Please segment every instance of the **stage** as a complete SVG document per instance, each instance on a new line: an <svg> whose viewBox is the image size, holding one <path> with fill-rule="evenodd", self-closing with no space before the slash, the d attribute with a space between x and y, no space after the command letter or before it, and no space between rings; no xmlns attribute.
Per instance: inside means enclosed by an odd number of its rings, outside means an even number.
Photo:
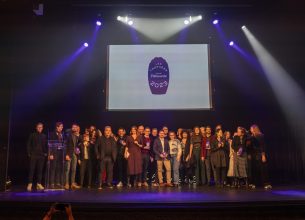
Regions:
<svg viewBox="0 0 305 220"><path fill-rule="evenodd" d="M71 203L76 219L82 219L92 215L90 218L98 218L98 216L115 216L122 219L129 219L135 217L129 214L135 213L146 218L161 219L174 217L180 219L194 216L191 218L211 217L209 218L224 216L225 219L238 218L243 218L254 219L258 217L268 218L272 214L273 218L280 219L303 219L305 215L305 186L286 186L276 187L272 190L268 191L261 189L252 190L208 187L192 187L184 186L179 188L140 188L104 189L100 191L95 189L89 190L85 189L76 191L25 192L24 190L18 189L0 194L1 212L0 219L4 219L7 216L20 216L24 219L42 216L51 204L55 202Z"/></svg>

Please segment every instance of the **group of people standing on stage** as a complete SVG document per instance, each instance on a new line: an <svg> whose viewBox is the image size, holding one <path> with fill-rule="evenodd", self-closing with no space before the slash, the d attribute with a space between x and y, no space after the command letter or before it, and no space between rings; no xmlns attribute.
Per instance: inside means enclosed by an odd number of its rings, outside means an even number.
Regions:
<svg viewBox="0 0 305 220"><path fill-rule="evenodd" d="M36 124L36 131L30 135L27 146L28 155L30 159L30 169L27 190L31 192L34 174L36 170L37 190L43 190L42 177L45 159L49 161L49 188L79 189L85 185L89 188L96 183L99 190L106 186L112 188L115 181L117 187L133 187L166 186L171 187L186 184L215 186L220 187L224 186L254 188L258 185L263 185L265 189L272 189L268 178L266 150L264 136L257 125L252 125L249 132L242 127L238 127L232 138L229 131L223 132L221 124L215 127L214 135L210 126L201 127L197 126L191 130L179 128L178 131L170 131L166 125L161 129L145 127L143 125L131 127L128 136L125 128L118 128L116 135L110 126L106 126L102 132L94 126L88 127L82 135L78 124L73 124L67 135L63 131L63 123L57 121L55 131L46 136L43 132L43 123ZM49 150L47 144L50 140L64 143L67 147ZM77 168L79 171L79 182L76 181Z"/></svg>

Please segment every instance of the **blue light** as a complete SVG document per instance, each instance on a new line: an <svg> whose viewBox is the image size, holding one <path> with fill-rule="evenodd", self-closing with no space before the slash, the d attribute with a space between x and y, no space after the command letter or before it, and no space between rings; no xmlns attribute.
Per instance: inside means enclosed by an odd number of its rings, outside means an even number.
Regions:
<svg viewBox="0 0 305 220"><path fill-rule="evenodd" d="M102 22L98 20L97 22L96 20L96 25L99 26L103 25L102 24Z"/></svg>
<svg viewBox="0 0 305 220"><path fill-rule="evenodd" d="M82 45L84 45L84 47L88 47L90 45L86 42Z"/></svg>
<svg viewBox="0 0 305 220"><path fill-rule="evenodd" d="M214 26L215 25L219 23L220 22L216 19L214 20L213 21Z"/></svg>
<svg viewBox="0 0 305 220"><path fill-rule="evenodd" d="M229 46L233 46L234 44L233 40L232 42L231 40L229 43Z"/></svg>

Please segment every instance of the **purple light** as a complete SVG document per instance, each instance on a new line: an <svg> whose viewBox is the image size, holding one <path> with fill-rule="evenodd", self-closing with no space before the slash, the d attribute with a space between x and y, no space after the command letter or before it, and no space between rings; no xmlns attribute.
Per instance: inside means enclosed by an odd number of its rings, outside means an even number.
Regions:
<svg viewBox="0 0 305 220"><path fill-rule="evenodd" d="M102 22L98 20L97 22L96 20L96 25L99 26L103 25L102 24Z"/></svg>
<svg viewBox="0 0 305 220"><path fill-rule="evenodd" d="M229 46L233 46L234 44L233 40L232 42L231 40L229 43Z"/></svg>
<svg viewBox="0 0 305 220"><path fill-rule="evenodd" d="M218 24L219 21L216 19L214 20L213 21L214 26L215 25Z"/></svg>
<svg viewBox="0 0 305 220"><path fill-rule="evenodd" d="M82 45L84 45L84 47L88 47L90 45L86 42Z"/></svg>

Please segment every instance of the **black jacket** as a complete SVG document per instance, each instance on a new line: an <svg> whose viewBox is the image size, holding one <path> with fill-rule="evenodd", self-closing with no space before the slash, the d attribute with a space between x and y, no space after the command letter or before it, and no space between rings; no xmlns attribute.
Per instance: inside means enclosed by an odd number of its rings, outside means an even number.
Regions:
<svg viewBox="0 0 305 220"><path fill-rule="evenodd" d="M72 157L73 153L74 153L76 148L78 147L81 142L81 136L79 136L76 138L76 142L74 142L73 138L73 134L69 134L71 135L68 135L67 139L66 154L67 156L68 154L70 158Z"/></svg>
<svg viewBox="0 0 305 220"><path fill-rule="evenodd" d="M85 156L84 151L85 153L85 148L84 143L80 143L79 147L80 149L80 153L79 158L82 162L85 158L84 158ZM93 146L93 145L89 143L87 147L88 154L88 158L90 161L91 157L91 149Z"/></svg>
<svg viewBox="0 0 305 220"><path fill-rule="evenodd" d="M246 142L247 138L245 134L241 140L241 137L239 136L234 136L232 142L232 148L235 152L239 152L238 151L241 147L242 149L243 154L246 153Z"/></svg>
<svg viewBox="0 0 305 220"><path fill-rule="evenodd" d="M47 144L47 139L46 135L42 133L34 132L29 137L27 144L27 152L29 157L36 156L46 156L48 151Z"/></svg>
<svg viewBox="0 0 305 220"><path fill-rule="evenodd" d="M107 138L104 136L97 138L97 140L95 146L95 154L97 158L97 159L102 160L106 157L105 156L106 150L105 152L106 146L106 142ZM111 155L113 162L115 162L117 157L117 144L113 137L109 137L110 142L111 146Z"/></svg>

